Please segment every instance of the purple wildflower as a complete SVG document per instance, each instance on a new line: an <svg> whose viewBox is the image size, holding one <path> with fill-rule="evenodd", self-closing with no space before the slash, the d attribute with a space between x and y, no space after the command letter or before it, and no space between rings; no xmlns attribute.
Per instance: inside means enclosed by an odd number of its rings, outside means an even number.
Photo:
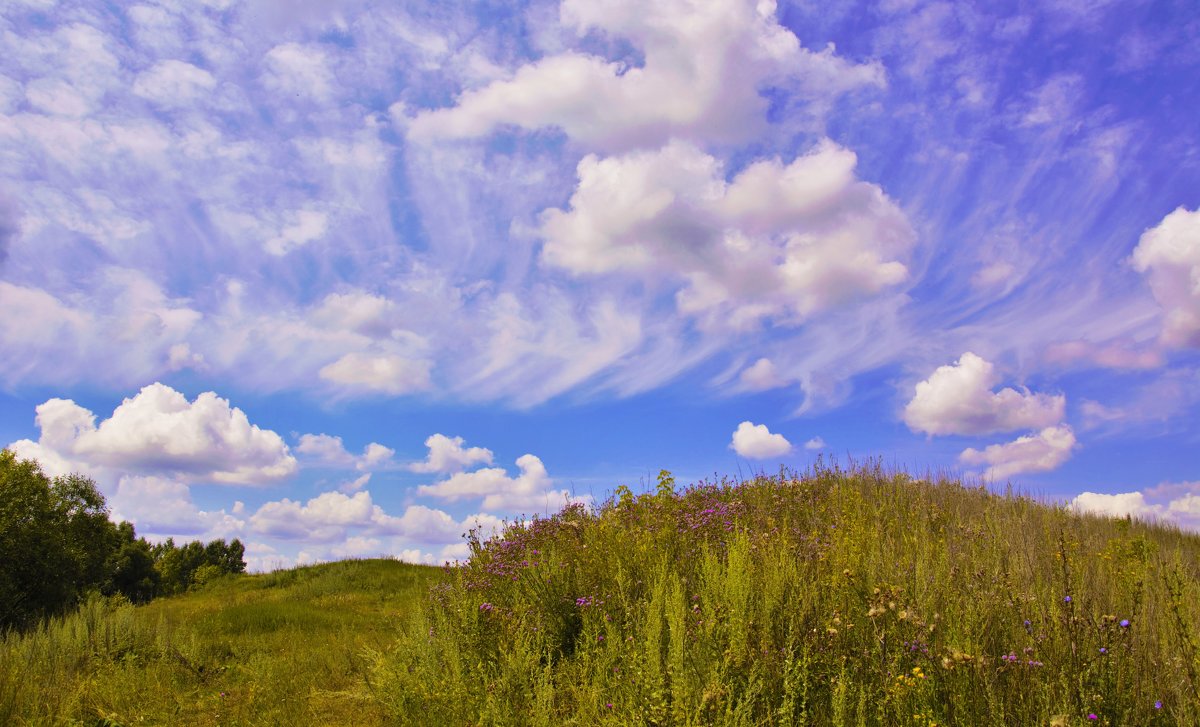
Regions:
<svg viewBox="0 0 1200 727"><path fill-rule="evenodd" d="M1097 720L1098 716L1094 713L1089 713L1087 718L1090 720Z"/></svg>
<svg viewBox="0 0 1200 727"><path fill-rule="evenodd" d="M1130 625L1130 621L1127 619L1122 619L1119 623L1119 625L1123 628L1128 628Z"/></svg>
<svg viewBox="0 0 1200 727"><path fill-rule="evenodd" d="M1158 709L1162 709L1162 704L1161 700L1156 700L1154 704L1154 708L1157 710Z"/></svg>
<svg viewBox="0 0 1200 727"><path fill-rule="evenodd" d="M1072 602L1072 598L1069 594L1063 598L1064 603L1070 603Z"/></svg>
<svg viewBox="0 0 1200 727"><path fill-rule="evenodd" d="M489 613L495 608L490 602L485 602L480 605L480 611L485 613Z"/></svg>

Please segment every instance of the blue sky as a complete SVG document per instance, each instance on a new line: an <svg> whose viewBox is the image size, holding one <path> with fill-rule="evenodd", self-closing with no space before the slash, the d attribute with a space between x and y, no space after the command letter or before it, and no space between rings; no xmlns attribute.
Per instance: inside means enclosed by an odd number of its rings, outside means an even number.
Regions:
<svg viewBox="0 0 1200 727"><path fill-rule="evenodd" d="M463 555L462 531L579 500L602 501L618 485L647 486L662 467L682 481L871 456L912 470L962 473L1096 511L1200 525L1200 91L1200 18L1188 2L807 2L575 0L517 3L219 0L124 3L14 0L0 11L0 440L53 473L79 471L96 478L117 516L152 538L241 537L255 569L347 556L388 554L432 563Z"/></svg>

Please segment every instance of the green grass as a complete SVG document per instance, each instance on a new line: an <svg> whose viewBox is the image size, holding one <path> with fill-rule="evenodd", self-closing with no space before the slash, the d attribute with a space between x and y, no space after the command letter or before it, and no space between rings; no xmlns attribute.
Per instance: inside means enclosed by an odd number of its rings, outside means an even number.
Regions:
<svg viewBox="0 0 1200 727"><path fill-rule="evenodd" d="M636 497L626 490L596 513L573 507L554 517L513 525L502 538L475 544L471 562L434 588L429 602L409 623L396 646L377 660L372 681L390 717L403 724L568 725L764 725L1199 724L1200 538L1170 528L1077 515L1021 497L1002 497L952 482L929 483L867 467L848 472L832 469L697 486L675 495L666 476L659 493Z"/></svg>
<svg viewBox="0 0 1200 727"><path fill-rule="evenodd" d="M384 560L362 560L320 565L261 575L225 577L187 595L158 600L140 608L95 598L71 616L55 620L39 631L0 640L0 724L173 725L367 725L387 722L367 680L367 656L392 644L400 623L422 602L428 585L443 578L439 569Z"/></svg>

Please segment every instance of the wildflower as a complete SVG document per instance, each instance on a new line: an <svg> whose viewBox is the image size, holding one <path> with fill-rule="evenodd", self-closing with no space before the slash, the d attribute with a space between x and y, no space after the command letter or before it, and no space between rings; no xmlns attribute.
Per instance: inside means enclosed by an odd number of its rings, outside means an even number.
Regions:
<svg viewBox="0 0 1200 727"><path fill-rule="evenodd" d="M1156 700L1154 704L1154 708L1157 710L1158 709L1162 709L1162 704L1161 700Z"/></svg>
<svg viewBox="0 0 1200 727"><path fill-rule="evenodd" d="M1072 598L1069 594L1063 598L1064 603L1070 603L1072 602Z"/></svg>
<svg viewBox="0 0 1200 727"><path fill-rule="evenodd" d="M1098 716L1094 713L1089 713L1087 718L1090 720L1097 720Z"/></svg>
<svg viewBox="0 0 1200 727"><path fill-rule="evenodd" d="M1127 619L1122 619L1119 623L1119 625L1123 628L1128 628L1130 625L1130 621Z"/></svg>
<svg viewBox="0 0 1200 727"><path fill-rule="evenodd" d="M480 605L480 611L485 613L489 613L495 608L490 602L485 602Z"/></svg>
<svg viewBox="0 0 1200 727"><path fill-rule="evenodd" d="M607 702L609 703L606 703L606 708L611 709L613 708L613 704L611 702Z"/></svg>

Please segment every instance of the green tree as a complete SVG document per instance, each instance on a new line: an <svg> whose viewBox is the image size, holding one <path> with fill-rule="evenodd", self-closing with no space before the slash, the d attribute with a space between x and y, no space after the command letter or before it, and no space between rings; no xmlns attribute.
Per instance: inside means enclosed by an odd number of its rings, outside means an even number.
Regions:
<svg viewBox="0 0 1200 727"><path fill-rule="evenodd" d="M224 574L244 573L246 566L244 559L244 546L239 539L234 539L227 544L222 540L215 540L206 545L206 563L217 567Z"/></svg>
<svg viewBox="0 0 1200 727"><path fill-rule="evenodd" d="M33 460L18 460L13 452L4 449L0 454L0 630L25 627L44 616L59 612L71 604L77 594L75 582L78 562L68 543L65 529L66 517L51 489L51 482Z"/></svg>
<svg viewBox="0 0 1200 727"><path fill-rule="evenodd" d="M156 567L150 544L144 538L138 539L131 523L123 522L117 526L118 547L111 554L106 564L107 580L101 590L105 595L122 594L134 603L145 603L152 599L159 591L160 575Z"/></svg>
<svg viewBox="0 0 1200 727"><path fill-rule="evenodd" d="M109 512L104 498L92 480L77 474L54 478L50 490L61 519L65 541L73 561L73 585L76 593L81 594L87 590L101 587L109 578L110 561L120 544L118 528L109 518Z"/></svg>

